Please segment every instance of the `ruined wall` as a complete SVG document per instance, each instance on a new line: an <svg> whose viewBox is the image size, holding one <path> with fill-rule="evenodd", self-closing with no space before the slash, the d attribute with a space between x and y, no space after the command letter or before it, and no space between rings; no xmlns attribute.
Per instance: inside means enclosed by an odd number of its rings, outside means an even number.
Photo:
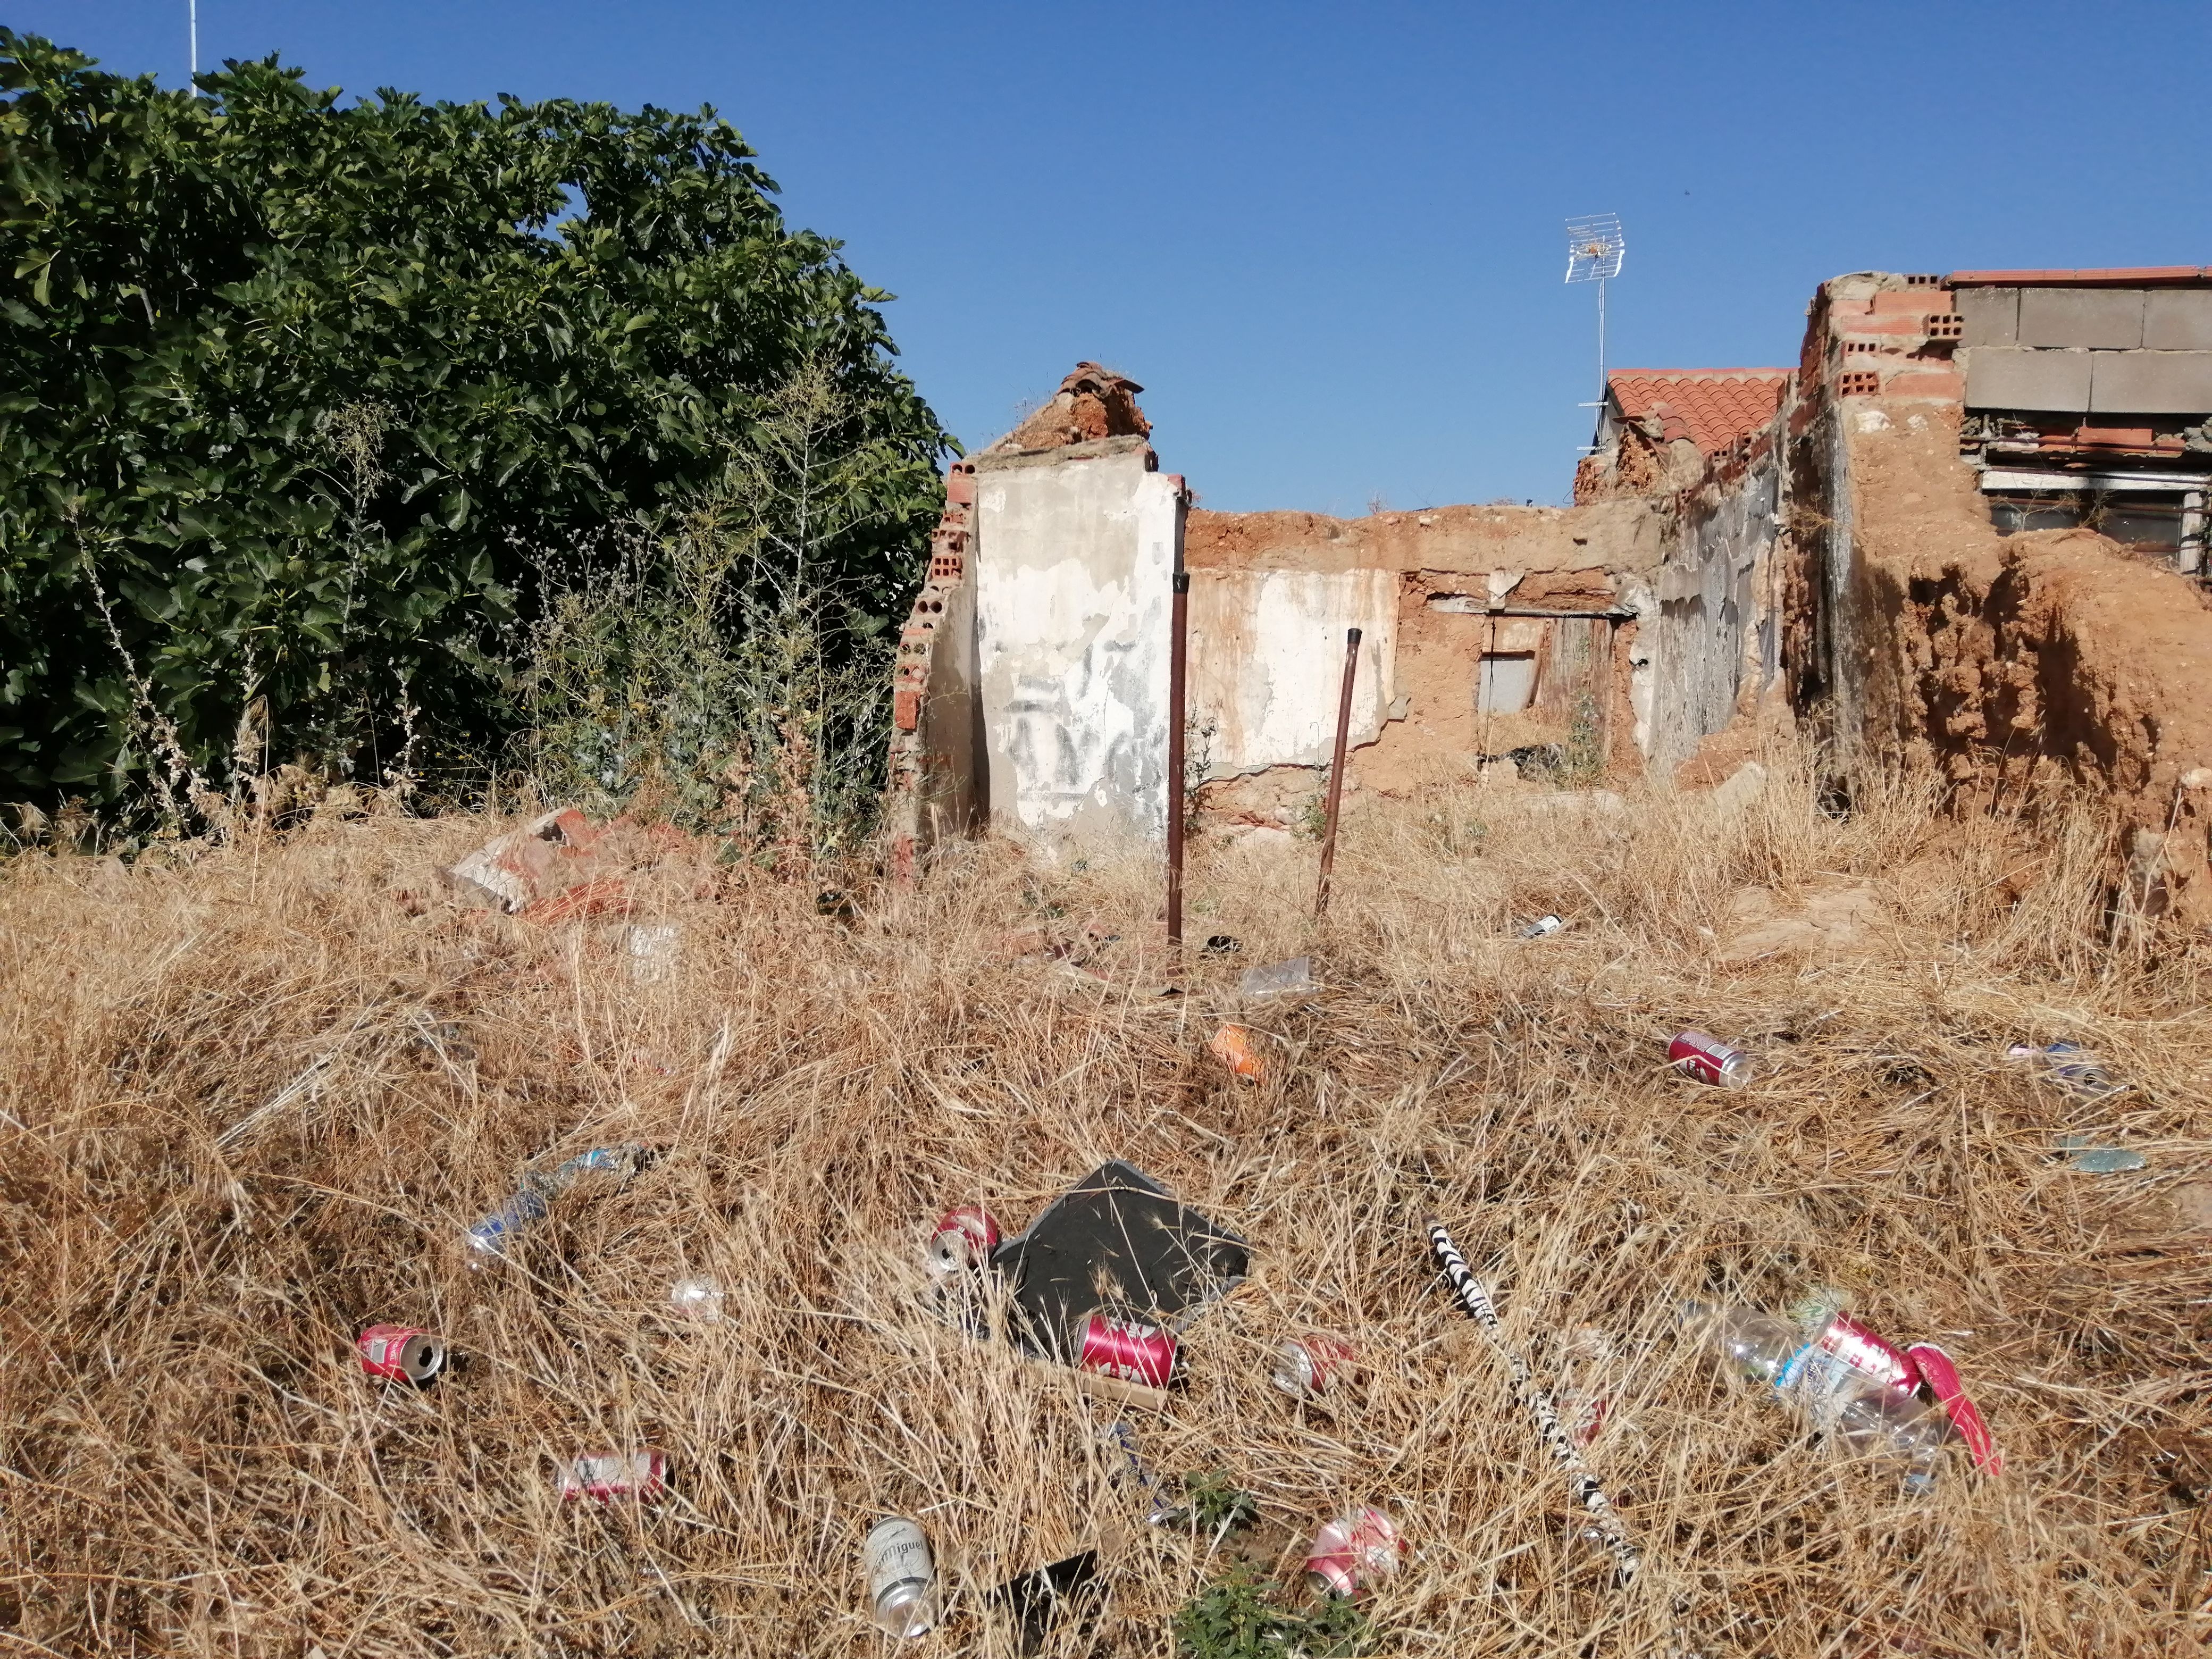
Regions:
<svg viewBox="0 0 2212 1659"><path fill-rule="evenodd" d="M1374 743L1395 696L1399 580L1380 570L1205 569L1193 571L1189 601L1187 699L1189 761L1206 779L1224 779L1285 764L1321 766L1332 757L1347 629L1363 630L1350 728L1353 744Z"/></svg>
<svg viewBox="0 0 2212 1659"><path fill-rule="evenodd" d="M1123 435L1040 452L987 451L975 458L975 607L986 791L994 824L1051 839L1164 836L1166 808L1164 757L1171 577L1181 548L1185 495L1181 478L1159 473L1143 439Z"/></svg>
<svg viewBox="0 0 2212 1659"><path fill-rule="evenodd" d="M2195 581L2142 561L2087 530L2000 535L1960 453L1960 385L1944 358L1955 313L1937 279L1859 275L1827 284L1812 312L1801 402L1792 411L1790 518L1803 527L1802 563L1784 580L1793 613L1784 653L1795 701L1855 762L1939 769L1966 811L2027 798L2040 786L2093 792L2110 801L2137 881L2136 901L2212 925L2212 608Z"/></svg>
<svg viewBox="0 0 2212 1659"><path fill-rule="evenodd" d="M1573 508L1458 506L1344 520L1306 513L1191 514L1185 556L1193 574L1192 703L1194 756L1233 725L1232 746L1218 753L1199 799L1204 814L1250 829L1289 830L1310 817L1333 732L1345 625L1367 628L1346 780L1349 793L1401 793L1470 775L1484 758L1557 747L1635 769L1642 760L1633 744L1628 659L1664 548L1664 518L1648 501L1620 500ZM1485 658L1504 660L1532 690L1524 708L1484 707ZM1261 719L1277 685L1301 686L1295 731ZM1322 582L1356 583L1325 605ZM1212 660L1219 641L1231 646L1225 661Z"/></svg>
<svg viewBox="0 0 2212 1659"><path fill-rule="evenodd" d="M1782 463L1778 432L1768 432L1715 459L1702 483L1677 499L1668 558L1656 575L1656 615L1649 627L1648 690L1638 687L1638 744L1663 776L1692 757L1703 738L1723 729L1775 681L1780 667L1780 626L1771 561L1782 521Z"/></svg>
<svg viewBox="0 0 2212 1659"><path fill-rule="evenodd" d="M978 688L974 584L970 577L975 495L974 463L955 462L947 474L946 504L933 537L928 568L900 638L893 678L892 720L886 815L895 873L909 878L918 857L939 842L974 835L982 825L988 795Z"/></svg>

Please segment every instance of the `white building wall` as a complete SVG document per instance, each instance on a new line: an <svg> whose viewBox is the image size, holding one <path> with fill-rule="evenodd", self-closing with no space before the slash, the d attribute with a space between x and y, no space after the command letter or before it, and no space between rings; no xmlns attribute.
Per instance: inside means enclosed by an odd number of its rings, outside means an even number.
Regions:
<svg viewBox="0 0 2212 1659"><path fill-rule="evenodd" d="M1165 830L1165 738L1172 573L1178 560L1184 507L1182 479L1150 471L1151 452L1138 440L1111 440L1068 451L976 459L975 630L991 818L994 826L1054 841L1164 837Z"/></svg>

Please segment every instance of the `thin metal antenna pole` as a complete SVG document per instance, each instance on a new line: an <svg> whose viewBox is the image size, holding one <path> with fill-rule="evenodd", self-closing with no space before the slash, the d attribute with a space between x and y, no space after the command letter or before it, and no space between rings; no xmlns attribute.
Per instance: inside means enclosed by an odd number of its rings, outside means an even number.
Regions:
<svg viewBox="0 0 2212 1659"><path fill-rule="evenodd" d="M1601 409L1607 394L1605 373L1607 307L1607 281L1601 277L1598 283L1598 361L1599 380L1598 389Z"/></svg>
<svg viewBox="0 0 2212 1659"><path fill-rule="evenodd" d="M190 74L191 80L197 82L198 65L197 0L188 0L189 32L190 37Z"/></svg>
<svg viewBox="0 0 2212 1659"><path fill-rule="evenodd" d="M1315 915L1318 917L1326 913L1329 898L1351 714L1362 630L1356 627L1348 629L1334 754L1328 792Z"/></svg>

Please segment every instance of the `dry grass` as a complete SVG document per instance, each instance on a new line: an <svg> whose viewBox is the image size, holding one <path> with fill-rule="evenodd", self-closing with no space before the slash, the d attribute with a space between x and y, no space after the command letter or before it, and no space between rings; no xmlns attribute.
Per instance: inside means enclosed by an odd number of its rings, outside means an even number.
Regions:
<svg viewBox="0 0 2212 1659"><path fill-rule="evenodd" d="M1391 1506L1418 1554L1373 1606L1382 1651L1426 1654L2136 1654L2200 1650L2212 1562L2203 1510L2171 1494L2178 1449L2208 1449L2205 1247L2160 1231L2159 1190L2201 1174L2212 1146L2203 958L2097 949L2097 836L1947 826L1894 789L1836 822L1790 770L1733 827L1695 801L1563 816L1534 793L1468 793L1352 820L1326 927L1307 921L1311 852L1215 855L1195 871L1194 932L1240 934L1242 957L1195 962L1187 998L1164 1001L1150 867L1048 871L995 847L942 868L906 907L866 902L855 927L813 915L810 891L733 879L717 904L669 902L685 947L675 979L638 986L604 933L408 921L390 885L486 834L483 822L329 821L164 871L30 856L0 875L5 1335L2 1638L11 1651L226 1654L881 1653L861 1609L855 1547L877 1515L915 1514L936 1541L956 1613L915 1655L1008 1652L977 1591L1107 1530L1122 1536L1103 1651L1165 1654L1169 1617L1211 1574L1200 1545L1146 1531L1093 1433L1111 1416L1049 1374L958 1340L926 1311L920 1245L939 1209L981 1197L1012 1226L1103 1157L1125 1156L1255 1241L1255 1278L1189 1332L1189 1382L1168 1415L1131 1419L1160 1469L1225 1469L1291 1533L1364 1498ZM1823 1455L1768 1401L1708 1379L1671 1330L1677 1298L1713 1293L1778 1307L1817 1282L1843 1285L1877 1328L1950 1346L2009 1456L1996 1483L1954 1465L1927 1499ZM1636 1586L1615 1592L1493 1358L1433 1279L1416 1224L1431 1209L1450 1224L1540 1372L1578 1327L1611 1335L1618 1401L1591 1456L1648 1557ZM1899 924L1869 957L1719 964L1711 937L1745 883L1797 892L1827 872L1879 876ZM622 1191L563 1204L508 1269L466 1273L457 1239L532 1157L622 1139L667 1144L669 1155ZM1999 1057L2020 1036L2093 1036L2136 1088L2102 1115L2152 1161L2141 1176L2073 1174L2047 1148L2080 1115ZM1311 947L1324 992L1251 1018L1280 1042L1274 1082L1233 1085L1202 1054L1238 969ZM1266 1363L1281 1335L1315 1328L1346 1333L1377 1361L1370 1382L1334 1417L1272 1393ZM674 1491L645 1511L557 1504L554 1461L595 1444L665 1448ZM443 1330L463 1363L419 1395L369 1382L349 1352L359 1328L394 1318ZM1100 981L994 952L1044 906L1119 929ZM1688 1024L1745 1040L1768 1067L1745 1094L1700 1088L1663 1070L1663 1037ZM729 1286L730 1323L684 1328L664 1310L668 1281L704 1269ZM1553 908L1575 922L1558 940L1516 945L1510 921Z"/></svg>

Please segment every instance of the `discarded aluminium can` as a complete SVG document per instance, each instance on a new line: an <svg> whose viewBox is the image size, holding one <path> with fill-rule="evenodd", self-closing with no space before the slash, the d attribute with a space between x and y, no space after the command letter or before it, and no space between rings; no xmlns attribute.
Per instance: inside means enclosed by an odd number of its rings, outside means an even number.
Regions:
<svg viewBox="0 0 2212 1659"><path fill-rule="evenodd" d="M1309 1584L1316 1593L1349 1597L1396 1571L1404 1549L1393 1522L1384 1510L1370 1505L1352 1515L1335 1519L1320 1528L1304 1564Z"/></svg>
<svg viewBox="0 0 2212 1659"><path fill-rule="evenodd" d="M951 1209L938 1219L927 1248L927 1265L932 1273L945 1276L981 1267L1000 1240L1000 1231L994 1218L980 1205L968 1205Z"/></svg>
<svg viewBox="0 0 2212 1659"><path fill-rule="evenodd" d="M1549 936L1562 932L1565 924L1557 914L1547 914L1527 924L1518 930L1517 937L1523 939L1531 939Z"/></svg>
<svg viewBox="0 0 2212 1659"><path fill-rule="evenodd" d="M356 1348L363 1370L369 1376L421 1384L428 1382L442 1369L446 1356L445 1344L428 1332L416 1328L380 1324L366 1328L356 1340Z"/></svg>
<svg viewBox="0 0 2212 1659"><path fill-rule="evenodd" d="M927 1632L934 1622L933 1590L935 1576L927 1540L916 1522L903 1517L890 1517L876 1523L864 1540L863 1554L872 1615L878 1624L895 1637L902 1638Z"/></svg>
<svg viewBox="0 0 2212 1659"><path fill-rule="evenodd" d="M1742 1087L1751 1079L1753 1065L1751 1056L1700 1030L1684 1030L1671 1040L1668 1055L1677 1069L1705 1083L1730 1087Z"/></svg>
<svg viewBox="0 0 2212 1659"><path fill-rule="evenodd" d="M622 1499L645 1500L658 1497L665 1490L665 1455L659 1450L588 1454L573 1458L562 1468L558 1492L563 1501L574 1501L587 1498L603 1504Z"/></svg>
<svg viewBox="0 0 2212 1659"><path fill-rule="evenodd" d="M1349 1344L1328 1336L1310 1334L1284 1341L1279 1346L1270 1380L1276 1388L1298 1399L1315 1400L1341 1386L1357 1364L1356 1352Z"/></svg>
<svg viewBox="0 0 2212 1659"><path fill-rule="evenodd" d="M1095 1312L1086 1316L1078 1327L1077 1369L1158 1388L1166 1388L1174 1376L1179 1355L1179 1342L1173 1334L1154 1325Z"/></svg>

